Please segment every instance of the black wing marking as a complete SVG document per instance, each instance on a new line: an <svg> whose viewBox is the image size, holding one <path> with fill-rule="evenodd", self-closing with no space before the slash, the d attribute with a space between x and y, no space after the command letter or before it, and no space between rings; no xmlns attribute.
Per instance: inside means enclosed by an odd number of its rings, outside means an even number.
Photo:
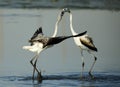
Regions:
<svg viewBox="0 0 120 87"><path fill-rule="evenodd" d="M66 37L62 36L63 37L59 36L61 37L55 37L49 38L45 44L44 43L44 47L51 45L57 44L61 42L66 39L68 39Z"/></svg>
<svg viewBox="0 0 120 87"><path fill-rule="evenodd" d="M91 37L86 36L85 38L80 38L81 43L87 47L92 50L97 51L97 49L93 43L93 41Z"/></svg>
<svg viewBox="0 0 120 87"><path fill-rule="evenodd" d="M31 40L37 37L39 33L41 36L43 35L42 28L41 26L39 29L37 29L31 38Z"/></svg>

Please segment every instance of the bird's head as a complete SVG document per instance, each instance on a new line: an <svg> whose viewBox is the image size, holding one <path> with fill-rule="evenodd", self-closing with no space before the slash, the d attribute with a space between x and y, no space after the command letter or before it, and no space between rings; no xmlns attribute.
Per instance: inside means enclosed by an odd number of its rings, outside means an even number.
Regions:
<svg viewBox="0 0 120 87"><path fill-rule="evenodd" d="M69 8L64 8L63 10L62 8L61 15L62 16L63 16L65 12L71 13L69 12L71 12Z"/></svg>
<svg viewBox="0 0 120 87"><path fill-rule="evenodd" d="M65 8L61 10L64 12L66 12L70 13L71 12L69 8Z"/></svg>
<svg viewBox="0 0 120 87"><path fill-rule="evenodd" d="M65 13L66 12L71 13L70 9L69 8L66 8L62 9L62 10L59 15L58 18L58 22L60 22Z"/></svg>

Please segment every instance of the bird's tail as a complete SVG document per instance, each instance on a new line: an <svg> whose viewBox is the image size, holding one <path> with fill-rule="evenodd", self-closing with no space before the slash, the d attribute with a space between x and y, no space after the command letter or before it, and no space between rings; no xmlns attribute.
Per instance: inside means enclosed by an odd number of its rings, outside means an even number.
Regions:
<svg viewBox="0 0 120 87"><path fill-rule="evenodd" d="M30 46L23 46L23 49L28 50L32 47Z"/></svg>

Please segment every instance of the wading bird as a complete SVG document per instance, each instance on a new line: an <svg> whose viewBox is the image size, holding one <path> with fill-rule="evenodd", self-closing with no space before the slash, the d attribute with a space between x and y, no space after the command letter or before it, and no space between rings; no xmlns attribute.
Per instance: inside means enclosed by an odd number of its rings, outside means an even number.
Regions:
<svg viewBox="0 0 120 87"><path fill-rule="evenodd" d="M34 52L37 54L32 58L30 62L32 65L34 69L35 70L36 70L40 77L41 82L42 80L42 76L40 71L39 73L39 71L36 67L36 65L39 55L43 50L53 46L54 45L59 43L66 39L73 37L81 36L87 33L86 32L86 31L82 33L75 35L67 36L63 36L55 37L57 33L57 25L61 19L62 17L61 16L63 16L63 12L62 11L59 19L58 18L58 23L56 22L55 32L54 33L52 37L45 37L42 31L42 30L41 26L33 35L29 41L31 44L31 46L23 46L23 49L30 50L28 51ZM33 81L34 79L34 72L36 71L33 71ZM34 64L33 62L34 60Z"/></svg>
<svg viewBox="0 0 120 87"><path fill-rule="evenodd" d="M59 24L62 19L63 13L65 12L61 11L58 16L57 19L56 24L55 22L55 27L54 32L52 36L53 37L55 37L57 35L58 27ZM34 81L34 76L35 70L39 73L38 74L39 77L42 78L41 73L42 72L38 72L38 71L35 67L36 67L36 63L35 63L36 62L38 61L35 61L34 64L34 66L32 61L36 58L35 57L38 57L36 56L29 62L33 65L34 70L33 68L33 76L32 77ZM32 39L37 36L38 33L41 32L41 36L43 34L42 31L38 30L34 33L34 34L32 38L30 39ZM41 28L41 30L42 30L42 29Z"/></svg>
<svg viewBox="0 0 120 87"><path fill-rule="evenodd" d="M82 58L81 56L82 62L82 69L81 78L83 75L84 68L85 62L84 64L83 50L87 50L89 54L90 53L94 58L94 61L89 71L89 75L93 78L94 78L92 74L91 73L92 70L95 63L97 59L97 57L91 52L96 51L97 53L97 49L93 43L93 41L91 37L86 34L85 35L77 37L75 37L73 38L75 43L79 48L80 46L81 52L81 54ZM72 35L76 35L78 34L74 31L72 21L72 14L69 8L64 8L63 11L64 12L63 15L66 11L67 12L70 14L70 27L72 34Z"/></svg>

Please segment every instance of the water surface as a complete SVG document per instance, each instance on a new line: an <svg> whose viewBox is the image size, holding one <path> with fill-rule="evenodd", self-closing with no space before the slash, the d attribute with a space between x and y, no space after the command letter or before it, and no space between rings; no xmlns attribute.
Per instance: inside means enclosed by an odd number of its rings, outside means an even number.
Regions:
<svg viewBox="0 0 120 87"><path fill-rule="evenodd" d="M119 60L120 62L119 53L120 46L119 48L120 40L119 41L120 34L119 36L120 29L119 31L120 25L120 13L119 11L95 10L90 10L72 9L73 17L73 26L76 32L82 32L86 30L87 30L89 35L94 38L93 39L95 44L98 49L98 52L94 54L96 55L98 59L95 65L94 69L95 75L97 80L88 80L89 77L86 73L87 80L83 81L78 80L81 70L81 61L80 48L76 47L72 39L67 40L53 47L42 52L38 61L37 66L38 68L42 70L43 76L48 75L49 78L53 78L53 80L49 79L47 80L45 79L41 85L38 86L44 86L48 85L53 86L74 86L81 86L85 87L91 85L94 87L99 86L110 86L114 85L118 86L119 84L119 75L113 74L114 73L119 73L120 71L120 67ZM0 87L7 86L16 87L37 86L32 84L31 78L32 74L32 67L29 62L34 55L34 53L29 52L22 49L22 46L27 45L29 45L28 41L35 31L37 29L41 26L42 26L44 34L48 36L52 35L54 30L54 26L57 19L57 15L59 14L60 10L61 9L0 9L0 84L1 82ZM69 27L69 15L65 14L59 26L58 35L71 35L71 33ZM85 72L88 72L93 61L93 58L86 52L84 52L85 58ZM59 74L56 76L52 76L56 73L62 73L63 74L65 72L74 72L72 73L67 73L63 77ZM67 77L71 76L71 74L73 79ZM80 72L76 74L73 73L76 72ZM61 79L57 80L59 76ZM100 73L103 72L107 72L107 74L105 73ZM27 80L23 81L25 80L23 79L29 79Z"/></svg>
<svg viewBox="0 0 120 87"><path fill-rule="evenodd" d="M95 77L96 78L92 79L86 74L88 73L84 73L85 75L84 79L80 79L80 77L79 73L59 73L61 74L51 75L47 75L43 76L43 80L44 79L41 84L36 81L33 84L31 77L32 76L8 76L0 77L0 87L107 87L105 86L112 87L119 87L120 83L120 75L113 73L115 74L111 73L95 73Z"/></svg>

